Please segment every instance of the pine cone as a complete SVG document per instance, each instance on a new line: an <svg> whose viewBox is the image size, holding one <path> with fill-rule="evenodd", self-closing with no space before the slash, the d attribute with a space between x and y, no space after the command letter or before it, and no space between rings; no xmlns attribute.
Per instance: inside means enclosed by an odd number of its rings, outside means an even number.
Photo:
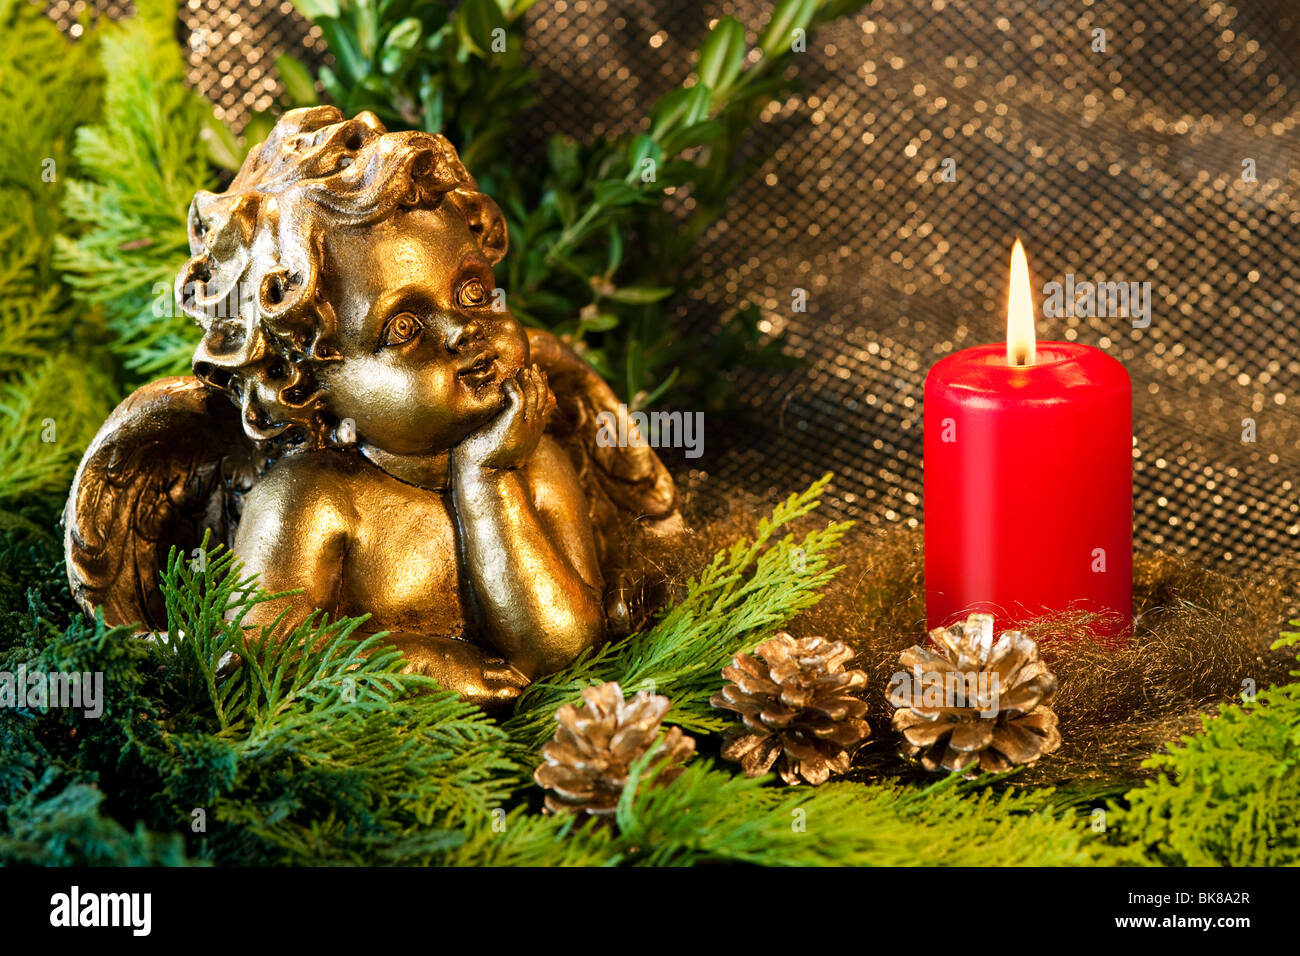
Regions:
<svg viewBox="0 0 1300 956"><path fill-rule="evenodd" d="M981 771L1001 772L1021 764L1030 764L1061 746L1056 715L1048 705L1056 691L1056 679L1038 657L1038 645L1021 631L1006 631L993 643L994 618L986 614L972 614L962 623L929 632L942 654L917 645L902 652L899 662L906 671L895 676L888 691L890 703L896 708L892 726L903 734L902 754L917 758L928 770L944 769L974 777Z"/></svg>
<svg viewBox="0 0 1300 956"><path fill-rule="evenodd" d="M782 631L755 649L762 661L741 652L721 674L731 682L709 701L716 708L740 713L745 725L726 732L722 756L739 763L747 776L760 776L774 767L789 786L804 781L816 785L848 770L854 750L871 734L869 724L862 718L867 706L860 693L868 678L862 670L845 670L843 666L854 654L846 644L815 636L797 639Z"/></svg>
<svg viewBox="0 0 1300 956"><path fill-rule="evenodd" d="M682 773L681 765L694 751L695 741L674 726L660 739L660 722L670 706L669 698L642 690L626 701L619 683L610 682L583 690L583 705L566 704L557 711L558 728L554 738L543 746L544 763L534 773L535 782L546 790L545 807L548 812L570 811L606 817L614 815L632 764L653 747L660 754L651 765L662 769L655 778L655 785L665 785Z"/></svg>

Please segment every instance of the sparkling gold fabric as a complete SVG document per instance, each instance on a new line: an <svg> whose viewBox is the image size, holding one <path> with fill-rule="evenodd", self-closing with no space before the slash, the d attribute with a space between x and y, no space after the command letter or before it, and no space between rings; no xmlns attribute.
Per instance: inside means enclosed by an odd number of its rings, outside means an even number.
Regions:
<svg viewBox="0 0 1300 956"><path fill-rule="evenodd" d="M669 461L708 472L708 485L743 486L764 496L787 493L829 468L839 473L829 510L876 524L918 524L921 516L921 398L926 369L953 349L1001 338L1008 254L1015 235L1024 238L1037 289L1072 272L1077 280L1151 283L1151 323L1139 330L1125 317L1039 319L1039 336L1096 344L1121 358L1134 380L1136 544L1184 553L1219 566L1259 567L1295 549L1300 526L1300 402L1296 334L1300 279L1300 77L1300 9L1293 0L906 0L895 0L818 33L797 67L804 92L765 116L753 148L768 157L704 241L699 263L707 278L678 317L685 327L701 327L747 299L763 306L769 331L783 331L808 366L793 373L742 376L741 393L761 414L762 430L743 431L709 420L703 459ZM654 97L684 76L712 18L731 11L751 26L765 21L764 2L541 0L529 15L528 53L546 92L520 142L525 157L555 131L581 136L628 129ZM284 48L319 57L320 40L286 2L186 0L180 36L207 38L191 45L192 79L236 126L276 90L272 59ZM793 311L796 288L807 290L807 312ZM1244 419L1253 419L1258 440L1243 442ZM60 1L50 13L71 24L69 5ZM1242 180L1249 159L1257 182Z"/></svg>

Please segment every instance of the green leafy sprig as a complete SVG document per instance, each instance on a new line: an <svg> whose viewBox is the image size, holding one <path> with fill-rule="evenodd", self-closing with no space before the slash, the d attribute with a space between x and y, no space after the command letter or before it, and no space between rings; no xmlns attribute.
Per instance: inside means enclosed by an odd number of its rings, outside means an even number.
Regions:
<svg viewBox="0 0 1300 956"><path fill-rule="evenodd" d="M741 22L727 16L718 21L702 44L692 76L650 106L638 132L584 143L557 136L548 143L545 164L521 164L512 149L511 131L527 122L533 76L522 62L524 14L533 0L466 0L453 12L440 4L374 3L363 0L298 0L298 7L321 28L336 62L318 73L322 88L347 113L369 107L391 124L445 133L460 150L466 164L506 213L512 247L503 269L509 308L526 323L552 329L573 344L637 409L662 401L686 401L709 408L726 404L729 371L741 365L786 367L780 341L762 336L758 309L744 306L704 341L673 327L680 295L699 279L692 268L701 235L723 212L727 199L760 162L741 148L763 107L790 94L794 82L788 77L799 43L816 27L861 9L866 0L780 0L751 45Z"/></svg>

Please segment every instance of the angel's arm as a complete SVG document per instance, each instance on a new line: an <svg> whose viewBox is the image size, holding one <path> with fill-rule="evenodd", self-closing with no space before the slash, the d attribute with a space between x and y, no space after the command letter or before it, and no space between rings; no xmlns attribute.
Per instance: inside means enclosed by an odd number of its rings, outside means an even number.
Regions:
<svg viewBox="0 0 1300 956"><path fill-rule="evenodd" d="M561 669L603 638L604 626L599 573L580 489L562 452L552 446L538 452L527 473L519 471L465 470L456 477L457 512L464 539L465 559L487 639L529 678Z"/></svg>
<svg viewBox="0 0 1300 956"><path fill-rule="evenodd" d="M584 498L595 543L596 560L604 579L604 601L607 636L622 636L644 623L650 610L664 598L663 556L671 553L684 532L674 481L648 442L609 443L602 430L605 415L626 416L628 411L611 388L573 349L547 330L527 329L531 358L545 373L557 403L546 432L568 457Z"/></svg>
<svg viewBox="0 0 1300 956"><path fill-rule="evenodd" d="M602 584L585 499L567 455L542 433L551 400L544 375L534 369L526 371L507 388L508 407L491 426L459 446L453 458L453 493L464 558L485 638L530 679L562 668L604 637L604 613L601 597Z"/></svg>

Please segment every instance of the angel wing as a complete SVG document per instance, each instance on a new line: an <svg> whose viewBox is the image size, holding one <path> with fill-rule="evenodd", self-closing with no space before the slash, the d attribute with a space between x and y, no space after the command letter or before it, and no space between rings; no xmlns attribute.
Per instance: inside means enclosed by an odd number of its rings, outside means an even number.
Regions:
<svg viewBox="0 0 1300 956"><path fill-rule="evenodd" d="M546 374L557 404L548 431L569 454L587 498L589 515L595 533L599 561L606 580L605 610L610 633L620 635L639 625L649 609L658 603L660 585L664 583L656 559L684 533L675 481L648 443L617 444L600 440L603 413L619 416L619 400L606 381L570 347L548 331L528 329L531 358Z"/></svg>
<svg viewBox="0 0 1300 956"><path fill-rule="evenodd" d="M115 625L143 624L147 630L164 630L167 620L158 581L171 547L196 548L210 529L214 541L230 545L237 520L238 498L252 485L265 463L241 428L237 410L226 396L188 375L157 380L133 392L111 414L87 450L77 472L63 516L67 573L74 598L88 614L101 605L106 622Z"/></svg>

